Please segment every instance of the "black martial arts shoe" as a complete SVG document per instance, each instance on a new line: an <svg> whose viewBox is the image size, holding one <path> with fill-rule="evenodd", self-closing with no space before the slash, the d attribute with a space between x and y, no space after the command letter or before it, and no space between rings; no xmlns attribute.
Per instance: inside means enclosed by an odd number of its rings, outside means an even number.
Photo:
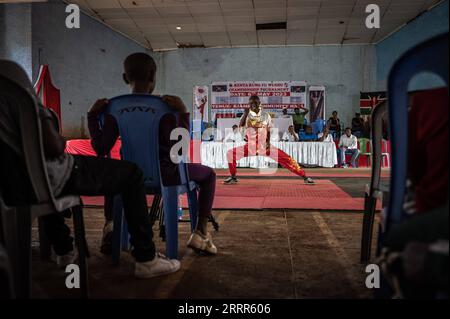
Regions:
<svg viewBox="0 0 450 319"><path fill-rule="evenodd" d="M223 183L228 185L233 184L237 184L238 182L237 178L233 176L230 177L225 180L224 181Z"/></svg>
<svg viewBox="0 0 450 319"><path fill-rule="evenodd" d="M308 178L304 178L305 185L306 184L315 184L315 183L311 178L307 177Z"/></svg>

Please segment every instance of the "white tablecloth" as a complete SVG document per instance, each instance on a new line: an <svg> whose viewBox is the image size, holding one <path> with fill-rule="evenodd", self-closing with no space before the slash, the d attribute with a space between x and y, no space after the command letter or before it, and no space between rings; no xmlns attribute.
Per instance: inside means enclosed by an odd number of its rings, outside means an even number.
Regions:
<svg viewBox="0 0 450 319"><path fill-rule="evenodd" d="M323 167L332 167L337 164L336 145L332 142L274 142L272 145L284 151L300 164L315 165ZM202 142L201 147L201 160L202 164L213 168L228 168L226 155L227 151L237 146L244 145L246 142L238 143L208 142ZM276 163L271 159L264 156L252 156L242 159L237 162L237 167L265 168L269 167L270 163Z"/></svg>

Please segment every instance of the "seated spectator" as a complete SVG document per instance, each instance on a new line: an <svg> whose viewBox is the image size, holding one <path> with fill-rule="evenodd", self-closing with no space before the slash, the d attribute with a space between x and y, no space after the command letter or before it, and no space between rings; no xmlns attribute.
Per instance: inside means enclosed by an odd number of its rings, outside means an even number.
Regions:
<svg viewBox="0 0 450 319"><path fill-rule="evenodd" d="M338 113L337 111L333 111L332 114L327 123L327 125L332 133L334 132L338 137L340 134L340 120L338 117Z"/></svg>
<svg viewBox="0 0 450 319"><path fill-rule="evenodd" d="M345 134L341 136L339 143L338 161L338 165L347 168L348 166L345 160L345 155L350 154L352 155L351 159L351 163L352 167L357 168L356 160L358 157L360 152L358 148L358 142L356 136L352 135L351 128L347 127L345 130Z"/></svg>
<svg viewBox="0 0 450 319"><path fill-rule="evenodd" d="M287 132L284 133L282 137L282 141L289 142L297 142L299 141L299 137L297 133L296 133L293 125L290 125Z"/></svg>
<svg viewBox="0 0 450 319"><path fill-rule="evenodd" d="M361 117L361 114L359 113L355 113L355 117L352 120L352 126L351 128L354 135L358 138L362 137L364 130L364 121Z"/></svg>
<svg viewBox="0 0 450 319"><path fill-rule="evenodd" d="M325 127L323 131L323 132L318 134L318 141L323 142L334 142L333 136L331 135L328 127Z"/></svg>
<svg viewBox="0 0 450 319"><path fill-rule="evenodd" d="M301 130L303 130L305 125L305 116L309 111L306 109L302 109L303 112L300 112L300 108L296 107L294 110L294 114L292 117L295 131L298 132Z"/></svg>
<svg viewBox="0 0 450 319"><path fill-rule="evenodd" d="M371 116L369 115L365 118L364 122L363 137L365 138L369 138L370 140L371 128Z"/></svg>
<svg viewBox="0 0 450 319"><path fill-rule="evenodd" d="M231 142L236 143L243 142L243 138L238 126L239 125L233 125L232 128L232 132L230 132L228 133L223 141L224 142Z"/></svg>
<svg viewBox="0 0 450 319"><path fill-rule="evenodd" d="M190 162L187 166L190 179L199 186L199 215L196 229L192 234L187 244L190 248L212 254L216 254L217 250L212 241L211 234L207 232L208 220L211 213L215 191L215 171L209 167ZM177 124L173 116L166 116L161 119L159 137L160 162L163 184L168 186L180 184L180 180L178 164L173 163L170 157L170 150L177 141L169 139L171 131L178 126L189 130L189 114L182 100L178 97L164 95L163 99L167 104L180 113L180 120ZM144 53L135 53L127 57L124 62L124 80L130 87L133 94L152 94L155 84L156 64L152 57ZM99 156L104 156L109 153L119 136L119 130L115 118L111 115L105 115L103 128L99 127L98 116L107 108L108 99L100 99L92 106L88 113L88 121L93 147Z"/></svg>
<svg viewBox="0 0 450 319"><path fill-rule="evenodd" d="M124 204L124 209L133 248L131 253L135 260L135 276L141 278L149 278L176 272L181 267L178 260L169 260L155 251L152 228L148 214L143 173L134 163L106 158L72 155L65 152L66 141L59 133L58 128L50 112L40 104L38 111L41 128L43 145L47 170L53 193L57 197L71 195L99 196L121 194ZM8 136L9 141L17 147L13 149L4 143L0 143L0 167L9 169L0 169L0 178L2 191L6 204L15 206L34 202L34 196L23 158L20 133L18 129L19 125L19 107L8 97L0 96L0 136ZM70 229L65 223L63 213L56 213L42 217L44 231L56 255L56 262L58 266L63 268L75 261L75 254L73 250L73 239L70 235ZM28 80L22 80L22 86L26 88L31 86Z"/></svg>
<svg viewBox="0 0 450 319"><path fill-rule="evenodd" d="M291 117L292 116L288 114L288 112L287 108L283 108L282 113L279 117L280 118L286 118L290 119Z"/></svg>
<svg viewBox="0 0 450 319"><path fill-rule="evenodd" d="M303 141L315 141L317 140L317 136L314 134L311 126L306 126L304 132L300 132L300 140Z"/></svg>

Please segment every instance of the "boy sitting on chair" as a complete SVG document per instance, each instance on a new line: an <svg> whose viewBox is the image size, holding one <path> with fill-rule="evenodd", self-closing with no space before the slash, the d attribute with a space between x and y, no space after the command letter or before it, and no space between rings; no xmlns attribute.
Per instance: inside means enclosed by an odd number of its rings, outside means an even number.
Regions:
<svg viewBox="0 0 450 319"><path fill-rule="evenodd" d="M106 158L72 155L65 152L66 141L60 134L57 126L51 113L40 104L38 109L41 126L43 146L47 170L52 191L55 197L70 195L100 196L104 195L113 196L118 194L122 195L123 202L133 249L131 253L135 259L135 276L139 278L149 278L176 272L180 267L179 260L170 260L155 251L152 229L148 214L143 173L135 164L125 161L120 161ZM21 135L19 128L19 114L21 105L17 103L13 96L0 92L0 137L7 137L8 144L0 142L0 151L2 155L0 159L0 167L8 168L0 170L1 189L7 205L24 205L35 201L29 177L26 171L22 152ZM63 267L74 262L73 239L70 235L70 230L64 221L63 213L56 213L42 217L45 232L55 253L58 266ZM29 92L34 92L31 84L23 71L14 65L10 69L15 69L17 76L11 80ZM3 70L0 69L0 79Z"/></svg>
<svg viewBox="0 0 450 319"><path fill-rule="evenodd" d="M207 230L208 220L211 213L214 197L216 176L214 170L200 164L189 163L187 165L189 178L199 186L199 215L196 229L190 238L187 244L192 249L210 254L217 254L217 249L213 243L211 235ZM173 163L170 157L170 149L177 141L170 140L170 132L178 126L189 130L189 114L182 100L178 97L166 95L161 98L174 110L180 113L180 123L176 123L173 116L165 116L161 119L159 133L160 164L163 184L168 186L180 184L180 178L178 172L178 164ZM152 57L144 53L133 53L124 60L124 69L123 80L130 86L132 94L151 94L155 87L156 65ZM105 115L103 128L98 125L98 115L104 112L108 104L108 99L100 99L92 106L88 113L88 124L93 147L99 156L106 156L114 145L119 136L119 130L115 118L111 115ZM111 222L107 221L104 230L104 239L108 238L108 232L112 232Z"/></svg>

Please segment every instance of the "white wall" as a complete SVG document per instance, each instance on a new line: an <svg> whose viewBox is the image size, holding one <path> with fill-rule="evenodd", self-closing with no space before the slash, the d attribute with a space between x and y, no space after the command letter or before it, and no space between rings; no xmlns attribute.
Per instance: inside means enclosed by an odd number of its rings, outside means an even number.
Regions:
<svg viewBox="0 0 450 319"><path fill-rule="evenodd" d="M178 95L183 98L186 104L192 107L192 89L194 85L210 84L215 81L249 80L260 81L293 80L306 80L310 85L321 84L326 85L326 116L330 115L333 110L337 110L342 121L348 123L359 108L360 91L373 90L376 86L376 62L374 46L348 45L344 46L337 45L331 46L274 47L270 48L246 48L186 49L164 52L160 61L160 73L162 77L158 79L161 90L166 93Z"/></svg>

